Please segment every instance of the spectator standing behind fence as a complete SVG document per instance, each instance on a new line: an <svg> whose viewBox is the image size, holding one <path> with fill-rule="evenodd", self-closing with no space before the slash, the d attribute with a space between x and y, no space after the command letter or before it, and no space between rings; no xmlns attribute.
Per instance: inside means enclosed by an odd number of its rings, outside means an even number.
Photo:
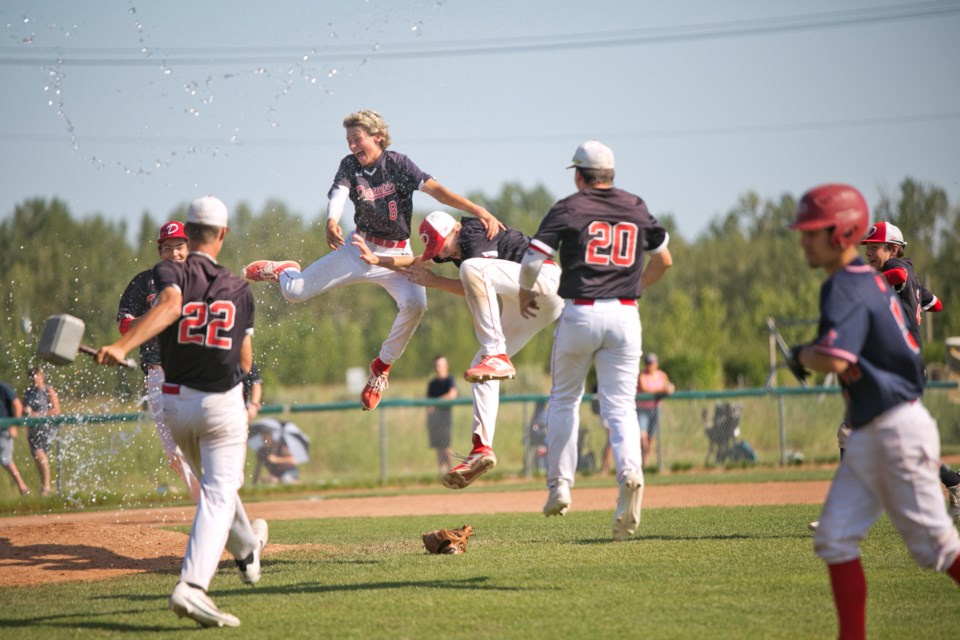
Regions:
<svg viewBox="0 0 960 640"><path fill-rule="evenodd" d="M45 382L45 374L39 366L33 366L28 371L30 385L23 394L23 416L38 418L60 415L60 405L57 391ZM44 422L28 428L28 443L41 479L41 496L47 496L51 491L51 478L49 458L58 428L55 424Z"/></svg>
<svg viewBox="0 0 960 640"><path fill-rule="evenodd" d="M0 463L11 476L17 485L21 495L29 495L29 489L23 480L13 458L14 448L14 441L17 435L17 426L0 427ZM21 418L23 413L23 406L12 387L4 382L0 382L0 418Z"/></svg>
<svg viewBox="0 0 960 640"><path fill-rule="evenodd" d="M441 475L446 474L452 467L453 457L451 446L452 414L452 406L428 406L427 411L427 422L429 446L436 451L438 467ZM427 396L432 399L443 400L451 400L458 397L458 392L454 379L449 373L449 364L446 357L439 355L434 358L435 377L428 382Z"/></svg>
<svg viewBox="0 0 960 640"><path fill-rule="evenodd" d="M674 393L675 388L665 371L660 369L657 354L650 352L643 356L643 368L638 375L637 384L637 394L653 394L655 398L638 400L636 405L640 431L642 454L642 464L646 466L654 441L659 429L660 415L660 407L663 397Z"/></svg>

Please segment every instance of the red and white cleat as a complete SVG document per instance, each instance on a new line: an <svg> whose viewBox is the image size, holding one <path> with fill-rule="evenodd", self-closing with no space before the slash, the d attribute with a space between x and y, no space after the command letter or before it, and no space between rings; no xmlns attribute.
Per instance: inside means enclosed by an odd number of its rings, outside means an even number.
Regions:
<svg viewBox="0 0 960 640"><path fill-rule="evenodd" d="M278 281L280 274L287 269L294 269L300 272L300 264L294 261L281 261L259 260L249 264L244 267L244 274L246 279L253 281Z"/></svg>
<svg viewBox="0 0 960 640"><path fill-rule="evenodd" d="M371 370L368 380L361 394L361 401L364 411L374 410L379 404L383 393L388 387L388 372L384 372L377 374Z"/></svg>
<svg viewBox="0 0 960 640"><path fill-rule="evenodd" d="M515 379L516 371L509 358L505 353L499 355L489 355L484 357L479 364L465 371L464 378L469 382L474 383L483 382L489 380Z"/></svg>
<svg viewBox="0 0 960 640"><path fill-rule="evenodd" d="M495 467L497 460L492 448L485 446L478 446L473 449L470 455L462 458L463 462L444 475L442 481L443 486L452 489L462 489L468 486L479 476Z"/></svg>

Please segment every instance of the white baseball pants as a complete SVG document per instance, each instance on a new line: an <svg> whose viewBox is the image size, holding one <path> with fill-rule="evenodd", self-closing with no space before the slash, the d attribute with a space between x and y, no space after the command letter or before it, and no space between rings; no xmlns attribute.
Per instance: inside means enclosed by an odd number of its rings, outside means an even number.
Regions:
<svg viewBox="0 0 960 640"><path fill-rule="evenodd" d="M186 462L182 453L175 443L169 430L164 424L162 412L162 386L165 380L163 368L157 365L147 366L146 381L148 405L154 418L157 432L167 457L169 466L183 479L194 502L198 501L200 489L199 479L192 471Z"/></svg>
<svg viewBox="0 0 960 640"><path fill-rule="evenodd" d="M826 499L814 537L815 553L828 564L844 563L859 558L861 542L877 519L885 512L902 537L915 561L921 566L941 571L948 569L960 554L960 536L946 509L939 478L940 443L936 423L920 401L899 405L880 415L867 425L852 431L845 445L845 452Z"/></svg>
<svg viewBox="0 0 960 640"><path fill-rule="evenodd" d="M577 462L577 446L579 431L579 409L584 391L584 382L592 364L596 366L601 422L609 427L611 447L616 467L618 480L621 484L630 472L643 476L639 426L635 408L636 382L639 372L642 338L642 329L637 306L614 299L595 301L593 305L578 305L567 299L555 331L552 361L553 386L550 394L547 436L547 485L552 488L561 479L573 487Z"/></svg>
<svg viewBox="0 0 960 640"><path fill-rule="evenodd" d="M470 366L475 366L487 355L506 354L511 357L521 350L531 338L558 318L563 308L563 301L556 293L561 272L559 265L548 263L543 265L534 287L540 309L533 318L524 318L519 311L519 277L521 265L511 261L487 258L470 258L461 264L460 275L475 327L476 334L481 346ZM500 381L493 380L472 385L474 413L473 418L473 433L479 436L482 443L492 448L498 414ZM502 299L502 311L497 299L498 294Z"/></svg>
<svg viewBox="0 0 960 640"><path fill-rule="evenodd" d="M368 283L382 286L398 304L398 313L388 336L382 345L379 358L388 365L399 359L420 322L427 308L426 292L422 286L412 283L401 273L383 267L368 265L361 259L359 249L348 241L347 244L315 261L302 272L291 269L284 270L279 279L282 294L289 302L301 302L335 289L353 284ZM413 255L408 242L402 249L371 245L372 250L381 255Z"/></svg>
<svg viewBox="0 0 960 640"><path fill-rule="evenodd" d="M182 581L207 589L216 572L224 547L236 560L245 558L259 545L237 492L243 484L247 442L247 414L242 397L242 384L224 393L208 393L181 386L177 387L178 393L164 392L163 413L165 422L192 469L200 478L201 491L181 571Z"/></svg>

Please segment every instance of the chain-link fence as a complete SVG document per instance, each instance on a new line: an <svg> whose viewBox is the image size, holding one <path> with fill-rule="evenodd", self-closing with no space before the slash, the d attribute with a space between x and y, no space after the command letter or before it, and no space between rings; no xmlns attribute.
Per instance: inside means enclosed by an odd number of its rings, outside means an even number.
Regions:
<svg viewBox="0 0 960 640"><path fill-rule="evenodd" d="M838 460L836 430L843 414L843 400L837 387L821 388L757 389L721 392L678 392L662 401L659 432L650 464L662 471L755 464L779 465L801 462L826 462ZM294 423L309 439L309 459L299 467L301 483L313 486L358 486L435 480L439 475L435 452L428 445L426 407L439 404L453 407L452 448L465 454L471 449L472 406L469 397L452 401L385 399L375 412L361 412L356 402L264 407L262 416ZM46 420L59 424L59 435L50 459L59 494L85 500L96 493L119 495L169 490L182 491L181 483L168 467L151 419L145 414L90 415L60 416ZM548 397L540 395L502 396L495 441L498 464L490 476L531 477L543 475L543 413ZM938 421L944 452L960 453L960 393L955 382L934 382L929 387L923 402ZM587 394L581 407L580 468L583 473L598 473L607 437ZM26 437L17 437L16 462L28 483L36 485ZM0 483L0 498L17 495L12 482ZM248 485L252 482L255 454L248 455ZM28 428L41 420L23 420ZM13 421L2 419L0 427Z"/></svg>

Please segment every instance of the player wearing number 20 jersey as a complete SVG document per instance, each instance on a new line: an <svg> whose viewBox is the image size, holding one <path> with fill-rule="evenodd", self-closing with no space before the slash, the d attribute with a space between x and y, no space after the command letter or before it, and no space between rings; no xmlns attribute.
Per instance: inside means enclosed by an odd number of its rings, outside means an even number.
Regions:
<svg viewBox="0 0 960 640"><path fill-rule="evenodd" d="M547 480L549 496L543 512L548 516L565 514L571 503L570 491L576 470L580 404L584 391L584 381L592 364L596 366L601 419L608 426L620 490L613 526L613 540L626 540L634 534L640 519L643 479L639 424L635 410L636 383L642 350L641 325L635 302L646 286L657 281L671 264L667 231L651 216L642 198L614 187L614 158L611 150L594 139L579 146L573 158L574 180L578 192L556 203L546 215L523 258L520 279L521 315L535 314L539 305L531 286L548 258L558 253L562 270L558 292L565 304L555 330L551 368L553 378L547 434ZM645 266L645 253L651 257Z"/></svg>
<svg viewBox="0 0 960 640"><path fill-rule="evenodd" d="M177 286L181 290L184 302L180 319L164 330L159 337L163 364L167 383L183 385L199 391L220 393L228 391L239 384L243 376L239 363L241 345L246 334L253 332L254 318L254 304L249 285L205 253L191 252L184 263L160 262L152 271L159 292L168 286Z"/></svg>

